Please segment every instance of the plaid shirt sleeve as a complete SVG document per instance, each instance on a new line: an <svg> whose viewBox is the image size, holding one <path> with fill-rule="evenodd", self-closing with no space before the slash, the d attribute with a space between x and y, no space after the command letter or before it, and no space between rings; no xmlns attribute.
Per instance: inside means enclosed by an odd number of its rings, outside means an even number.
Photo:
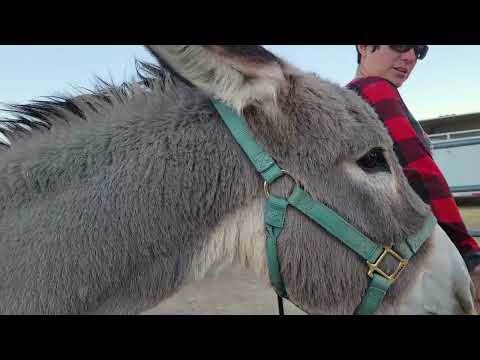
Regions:
<svg viewBox="0 0 480 360"><path fill-rule="evenodd" d="M466 261L470 271L480 262L480 248L476 241L469 235L455 201L452 196L445 178L434 161L429 149L421 141L410 122L398 90L387 80L377 77L359 78L351 82L348 87L356 92L367 102L372 106L387 129L394 143L394 149L410 185L425 203L429 204L439 224L450 238Z"/></svg>

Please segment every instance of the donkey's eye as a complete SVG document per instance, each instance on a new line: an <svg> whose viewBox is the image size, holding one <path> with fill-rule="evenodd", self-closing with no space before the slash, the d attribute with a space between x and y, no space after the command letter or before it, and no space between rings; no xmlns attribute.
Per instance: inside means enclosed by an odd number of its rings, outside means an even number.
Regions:
<svg viewBox="0 0 480 360"><path fill-rule="evenodd" d="M374 148L357 161L357 163L365 172L370 173L376 172L385 171L389 172L390 170L383 153L383 150L380 148Z"/></svg>

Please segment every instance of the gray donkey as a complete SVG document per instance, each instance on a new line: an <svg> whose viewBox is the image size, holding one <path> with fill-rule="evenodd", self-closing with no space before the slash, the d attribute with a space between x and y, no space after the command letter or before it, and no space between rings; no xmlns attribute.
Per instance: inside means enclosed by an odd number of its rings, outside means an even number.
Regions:
<svg viewBox="0 0 480 360"><path fill-rule="evenodd" d="M243 116L256 140L312 197L332 209L377 244L396 244L418 231L431 214L427 205L410 189L392 149L392 142L373 110L352 91L302 71L259 46L170 46L152 45L147 47L158 60L160 65L141 64L142 82L117 86L106 85L82 96L11 106L14 117L0 122L1 140L5 148L0 157L0 314L134 314L150 309L183 286L233 264L254 270L261 281L269 282L265 245L264 207L265 201L263 182L226 127L211 101L216 99ZM364 295L369 281L366 262L309 218L289 207L284 230L278 240L278 261L289 298L309 314L352 314ZM474 314L472 283L463 261L444 232L437 226L390 289L376 314ZM291 181L281 178L269 190L279 195L289 191ZM397 263L388 257L385 267L394 268Z"/></svg>

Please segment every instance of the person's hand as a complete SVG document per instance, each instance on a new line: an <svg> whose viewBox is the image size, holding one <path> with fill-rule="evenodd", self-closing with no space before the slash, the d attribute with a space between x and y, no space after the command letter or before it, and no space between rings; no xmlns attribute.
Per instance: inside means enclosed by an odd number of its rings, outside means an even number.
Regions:
<svg viewBox="0 0 480 360"><path fill-rule="evenodd" d="M479 265L474 268L474 269L470 274L475 288L476 294L475 305L477 313L480 314L480 265Z"/></svg>

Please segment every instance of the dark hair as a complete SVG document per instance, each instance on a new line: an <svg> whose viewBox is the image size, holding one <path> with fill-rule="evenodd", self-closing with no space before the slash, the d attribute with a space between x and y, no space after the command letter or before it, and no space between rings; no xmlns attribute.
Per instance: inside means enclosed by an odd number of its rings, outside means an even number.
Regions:
<svg viewBox="0 0 480 360"><path fill-rule="evenodd" d="M358 50L357 45L355 45L355 48L357 52L357 64L360 64L361 60L361 55L359 51ZM373 45L373 50L372 52L376 51L377 47L378 49L380 45Z"/></svg>

